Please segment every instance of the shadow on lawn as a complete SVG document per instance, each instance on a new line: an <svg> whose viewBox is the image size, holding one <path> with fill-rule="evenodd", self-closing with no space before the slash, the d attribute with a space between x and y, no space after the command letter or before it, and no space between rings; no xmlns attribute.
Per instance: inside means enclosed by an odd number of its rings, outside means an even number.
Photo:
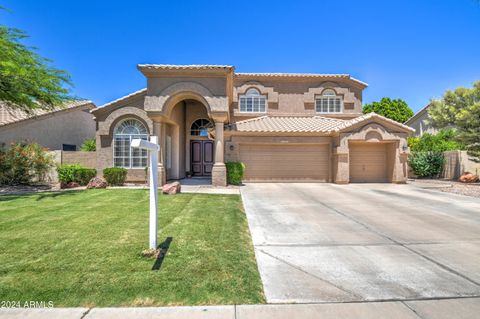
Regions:
<svg viewBox="0 0 480 319"><path fill-rule="evenodd" d="M173 239L173 237L167 237L165 241L158 246L158 248L160 251L158 256L155 261L154 266L153 264L152 270L159 270L162 264L168 250Z"/></svg>
<svg viewBox="0 0 480 319"><path fill-rule="evenodd" d="M47 198L55 198L59 196L65 197L66 196L74 196L84 191L79 191L75 190L77 191L58 191L36 192L27 193L11 194L0 194L0 202L14 200L22 198L34 197L35 195L35 201L39 201L44 199Z"/></svg>

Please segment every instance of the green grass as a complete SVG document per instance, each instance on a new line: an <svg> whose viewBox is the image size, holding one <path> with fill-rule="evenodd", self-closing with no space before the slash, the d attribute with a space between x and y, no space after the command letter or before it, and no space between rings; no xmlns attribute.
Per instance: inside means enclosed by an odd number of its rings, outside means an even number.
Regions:
<svg viewBox="0 0 480 319"><path fill-rule="evenodd" d="M170 247L161 267L157 272L151 270L156 260L141 256L142 250L148 247L148 190L87 190L17 196L0 196L0 300L30 301L53 301L54 306L129 306L263 303L264 299L262 287L255 260L250 236L240 197L235 195L180 194L173 196L159 196L159 243L172 236Z"/></svg>

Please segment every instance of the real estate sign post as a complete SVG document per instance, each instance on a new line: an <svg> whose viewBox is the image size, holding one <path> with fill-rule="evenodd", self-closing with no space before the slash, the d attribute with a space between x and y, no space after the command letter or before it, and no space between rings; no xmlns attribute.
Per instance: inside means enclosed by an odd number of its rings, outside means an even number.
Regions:
<svg viewBox="0 0 480 319"><path fill-rule="evenodd" d="M150 142L145 140L139 139L133 139L131 143L132 148L136 148L145 149L149 151L150 155L149 171L150 171L149 177L150 197L150 214L149 237L149 249L157 249L157 216L158 208L157 199L158 177L157 171L158 163L158 151L159 153L158 136L150 136Z"/></svg>

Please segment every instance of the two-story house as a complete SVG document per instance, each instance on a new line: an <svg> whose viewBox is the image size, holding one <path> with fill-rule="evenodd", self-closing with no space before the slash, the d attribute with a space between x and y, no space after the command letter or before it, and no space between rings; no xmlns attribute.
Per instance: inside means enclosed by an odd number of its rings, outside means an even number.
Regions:
<svg viewBox="0 0 480 319"><path fill-rule="evenodd" d="M128 181L144 180L148 153L130 148L130 141L135 138L147 138L151 135L158 136L160 147L159 180L183 179L189 173L194 176L211 176L213 185L226 185L225 161L240 161L246 164L245 181L307 181L343 183L356 182L383 182L404 183L407 178L407 137L413 130L409 127L373 113L362 116L362 91L367 87L365 83L345 74L236 73L233 66L207 65L137 65L147 80L147 87L103 106L93 111L97 124L97 167L100 173L106 167L124 167L128 169Z"/></svg>

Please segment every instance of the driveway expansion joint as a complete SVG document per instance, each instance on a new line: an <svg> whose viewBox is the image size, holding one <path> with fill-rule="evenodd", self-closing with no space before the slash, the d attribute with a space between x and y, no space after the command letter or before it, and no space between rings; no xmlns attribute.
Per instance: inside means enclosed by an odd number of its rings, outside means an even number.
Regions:
<svg viewBox="0 0 480 319"><path fill-rule="evenodd" d="M362 297L340 286L322 278L307 271L298 266L291 263L269 253L257 248L257 250L264 254L281 262L303 273L316 279L326 283L350 295L357 298L361 299Z"/></svg>

